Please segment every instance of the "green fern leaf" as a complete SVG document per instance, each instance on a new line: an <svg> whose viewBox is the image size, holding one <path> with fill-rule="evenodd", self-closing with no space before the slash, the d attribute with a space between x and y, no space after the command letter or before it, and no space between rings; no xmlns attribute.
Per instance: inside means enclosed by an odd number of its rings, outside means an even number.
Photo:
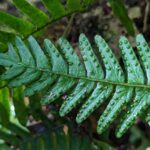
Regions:
<svg viewBox="0 0 150 150"><path fill-rule="evenodd" d="M101 150L102 148L107 149L111 149L113 150L114 148L107 144L101 141L97 141L96 139L93 140L89 139L89 137L85 135L80 135L77 133L73 133L75 132L71 130L67 130L65 133L62 127L57 128L57 130L54 129L56 128L48 129L46 130L48 131L42 131L41 133L33 134L30 132L25 128L27 130L25 130L21 127L13 123L10 123L9 126L8 126L11 132L7 132L4 130L0 129L0 138L4 140L5 142L6 143L2 143L7 146L7 143L9 143L9 146L13 146L15 150L17 148L19 148L21 150L29 150L27 149L33 150L37 149L41 150L79 150L77 149L86 150ZM70 128L72 127L70 126L69 126ZM1 144L0 147L1 149Z"/></svg>
<svg viewBox="0 0 150 150"><path fill-rule="evenodd" d="M63 17L83 10L87 8L86 7L92 3L92 1L87 2L87 3L80 1L68 0L66 5L64 4L59 0L50 0L52 1L46 0L41 0L41 2L45 5L45 9L48 9L47 13L46 13L35 6L30 1L30 3L26 0L13 0L12 3L17 9L20 13L21 11L20 17L16 17L10 14L0 11L0 48L5 47L3 46L9 42L12 42L15 36L17 35L21 36L22 39L26 39L29 35L39 32L43 29L48 25L57 20ZM21 18L24 14L26 17ZM85 4L85 6L82 5Z"/></svg>
<svg viewBox="0 0 150 150"><path fill-rule="evenodd" d="M123 113L123 117L119 123L116 132L117 137L121 137L133 124L137 118L141 116L144 113L148 115L146 119L149 123L149 118L148 109L150 105L150 89L149 84L150 80L149 71L149 63L150 49L143 36L139 34L136 39L139 58L138 58L127 39L123 36L120 38L119 43L124 65L121 66L110 48L102 37L98 35L95 36L95 41L98 51L96 54L87 38L84 34L81 34L79 38L79 46L82 58L78 56L78 55L70 44L66 39L62 38L58 40L58 48L49 40L45 38L44 43L44 48L42 49L35 39L31 35L28 39L29 46L26 46L22 40L18 37L16 39L16 47L13 47L10 43L8 52L0 54L0 64L6 68L6 72L0 77L3 79L8 80L10 87L15 87L25 84L26 88L24 92L25 96L32 96L37 92L46 91L42 98L41 103L44 105L51 103L67 93L67 96L60 109L60 116L64 116L67 114L79 104L83 103L76 118L77 123L81 123L105 101L107 100L107 105L98 122L97 129L98 133L102 133L119 117L120 113ZM101 57L104 67L102 68L98 58ZM127 110L127 114L123 112ZM124 66L124 72L122 68Z"/></svg>
<svg viewBox="0 0 150 150"><path fill-rule="evenodd" d="M51 0L51 2L48 1L50 0L42 0L42 1L48 9L51 14L52 14L54 18L56 18L60 16L60 14L63 15L67 14L66 13L64 6L60 3L60 0Z"/></svg>
<svg viewBox="0 0 150 150"><path fill-rule="evenodd" d="M77 6L79 9L81 7L80 2L80 0L75 0L77 1L71 0L67 0L67 5L70 10L75 10Z"/></svg>
<svg viewBox="0 0 150 150"><path fill-rule="evenodd" d="M16 17L1 11L0 12L0 19L1 17L0 21L0 25L2 25L4 26L1 26L1 29L3 32L2 28L3 29L2 27L7 27L15 30L15 32L19 34L23 34L23 35L25 34L29 34L31 31L32 33L32 31L34 27L31 23ZM7 29L6 32L7 34Z"/></svg>
<svg viewBox="0 0 150 150"><path fill-rule="evenodd" d="M48 22L49 18L48 17L45 13L29 3L27 1L23 0L13 0L13 2L18 9L23 13L28 16L32 23L38 27L40 27L44 24Z"/></svg>

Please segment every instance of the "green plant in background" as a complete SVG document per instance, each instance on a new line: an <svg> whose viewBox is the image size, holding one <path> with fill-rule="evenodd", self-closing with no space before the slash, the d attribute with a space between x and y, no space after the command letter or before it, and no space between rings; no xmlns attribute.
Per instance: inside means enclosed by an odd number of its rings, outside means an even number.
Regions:
<svg viewBox="0 0 150 150"><path fill-rule="evenodd" d="M7 13L0 11L0 48L6 48L5 44L6 44L14 39L15 35L20 35L23 39L27 37L32 34L36 33L40 31L45 27L54 22L60 19L65 16L71 15L71 14L76 12L85 10L89 4L90 4L95 0L83 0L81 3L80 0L67 0L66 5L64 5L58 0L51 0L51 2L48 1L50 0L41 0L41 1L45 6L49 12L49 14L47 14L43 11L32 5L28 2L24 0L14 0L12 1L13 3L11 4L15 5L22 14L20 17L16 17ZM22 18L25 14L26 18Z"/></svg>
<svg viewBox="0 0 150 150"><path fill-rule="evenodd" d="M9 125L9 130L5 131L0 131L0 137L1 137L10 144L14 146L14 149L18 148L22 150L67 150L87 150L85 149L91 150L95 150L108 149L113 150L113 148L105 143L95 140L91 141L86 135L82 135L78 136L75 132L74 134L73 131L63 128L64 126L58 127L60 128L55 128L47 129L47 131L45 132L43 132L36 136L32 135L29 131L20 127L19 126L12 123L10 124ZM5 144L0 144L0 148L5 150L9 150L9 147ZM11 134L9 131L11 128Z"/></svg>
<svg viewBox="0 0 150 150"><path fill-rule="evenodd" d="M127 111L122 118L116 131L116 136L121 137L140 115L148 110L150 104L149 99L150 93L149 84L150 80L149 73L149 63L150 49L142 35L138 35L136 38L138 53L140 57L140 62L137 58L136 55L128 41L125 37L121 37L119 43L120 49L121 49L125 73L123 71L117 60L109 47L102 37L97 35L95 37L95 42L98 48L99 54L102 58L105 69L105 76L103 70L88 40L84 34L81 34L79 38L79 45L83 59L84 66L77 55L67 40L61 37L58 41L62 54L60 52L48 39L44 39L44 47L43 51L34 38L31 35L28 39L30 50L18 36L16 39L16 48L18 49L18 53L12 45L9 45L9 49L7 53L0 53L0 64L6 67L6 72L1 77L1 79L9 81L8 87L16 87L25 84L26 88L24 92L25 96L31 96L38 92L43 91L41 90L47 91L40 102L43 104L48 104L54 101L67 92L67 97L60 109L60 115L64 116L68 113L86 98L87 99L77 115L76 120L79 123L83 122L88 116L106 100L111 99L99 120L97 130L99 134L106 130L109 126L116 118L121 111ZM146 71L146 78L144 75L142 68Z"/></svg>
<svg viewBox="0 0 150 150"><path fill-rule="evenodd" d="M123 0L109 0L109 2L113 11L114 14L120 21L124 26L129 34L134 35L135 33L132 20L128 17L128 13L125 7L125 3L124 5Z"/></svg>
<svg viewBox="0 0 150 150"><path fill-rule="evenodd" d="M64 4L59 0L51 0L51 2L48 1L50 0L41 0L41 1L45 6L47 9L49 13L46 13L28 2L25 0L13 0L12 3L21 13L22 14L18 17L14 16L5 12L0 11L0 46L1 50L5 50L8 42L12 42L15 36L18 35L23 39L26 39L29 35L34 34L36 34L40 32L46 27L50 24L62 18L62 17L70 15L76 12L82 11L86 9L89 5L96 1L97 0L81 0L83 1L77 0L68 0L64 2ZM129 18L125 7L122 0L116 0L118 1L113 0L109 0L109 2L112 8L114 13L119 19L125 27L127 30L129 34L134 34L134 30L132 22Z"/></svg>

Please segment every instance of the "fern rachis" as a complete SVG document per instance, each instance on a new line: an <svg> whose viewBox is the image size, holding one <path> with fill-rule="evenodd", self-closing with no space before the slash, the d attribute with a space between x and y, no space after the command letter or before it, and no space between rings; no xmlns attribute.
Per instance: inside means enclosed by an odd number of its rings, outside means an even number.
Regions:
<svg viewBox="0 0 150 150"><path fill-rule="evenodd" d="M0 55L0 64L6 67L7 71L2 75L2 79L9 80L9 86L14 87L26 84L25 95L30 96L39 91L46 89L47 92L41 101L44 105L54 101L68 91L68 95L66 99L63 103L60 109L60 115L63 116L70 112L73 108L89 95L82 107L77 115L76 121L80 123L84 120L106 100L111 99L100 118L97 130L100 134L113 122L124 107L131 103L132 106L125 108L129 111L124 116L119 125L116 133L118 138L126 131L142 113L148 111L150 103L149 94L150 96L150 88L149 84L150 80L149 71L149 62L150 50L145 40L142 35L137 35L137 46L140 58L140 63L128 41L125 37L121 37L119 43L126 72L126 76L113 53L107 44L101 36L95 36L95 42L98 48L99 54L104 64L105 70L105 74L88 40L84 34L81 34L79 40L79 45L83 61L82 63L79 57L66 39L60 38L58 42L60 49L56 48L50 40L46 39L44 42L44 52L33 37L29 37L28 40L30 48L28 48L20 38L16 37L16 47L18 51L15 50L13 46L9 43L9 49L7 53ZM145 85L145 74L147 81ZM61 48L62 55L60 52ZM142 69L144 69L144 74Z"/></svg>

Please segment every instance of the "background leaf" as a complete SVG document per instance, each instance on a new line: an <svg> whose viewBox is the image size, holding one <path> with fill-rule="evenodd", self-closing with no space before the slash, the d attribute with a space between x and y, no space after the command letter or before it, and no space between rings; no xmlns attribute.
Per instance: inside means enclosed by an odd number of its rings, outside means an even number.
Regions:
<svg viewBox="0 0 150 150"><path fill-rule="evenodd" d="M28 111L27 104L28 99L25 100L24 96L23 98L23 87L21 87L13 89L13 102L15 109L15 114L20 123L24 125L27 123L29 113L28 115Z"/></svg>
<svg viewBox="0 0 150 150"><path fill-rule="evenodd" d="M134 30L133 22L131 20L128 15L128 13L125 7L125 5L123 1L124 0L109 0L109 2L113 11L113 12L118 18L124 26L128 32L129 34L134 35L135 31Z"/></svg>
<svg viewBox="0 0 150 150"><path fill-rule="evenodd" d="M10 117L10 101L9 92L8 88L4 88L0 90L0 122L1 124L6 125L9 123Z"/></svg>

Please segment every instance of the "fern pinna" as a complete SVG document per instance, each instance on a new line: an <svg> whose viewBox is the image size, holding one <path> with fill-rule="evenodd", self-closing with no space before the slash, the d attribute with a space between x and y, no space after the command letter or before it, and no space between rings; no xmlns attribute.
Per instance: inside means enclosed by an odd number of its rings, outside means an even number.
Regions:
<svg viewBox="0 0 150 150"><path fill-rule="evenodd" d="M150 61L149 59L150 55L150 49L144 38L141 34L136 37L138 56L135 53L127 39L123 35L120 39L119 46L122 54L124 70L122 68L111 50L103 38L97 34L95 37L95 42L98 49L97 55L100 55L103 63L104 69L103 69L88 40L84 34L81 34L79 38L79 46L82 58L80 58L69 43L65 38L61 38L57 41L59 46L57 49L50 40L46 39L44 41L44 46L43 51L35 39L31 35L28 39L29 47L27 47L20 37L15 38L16 48L11 44L8 45L8 53L0 53L0 64L6 68L6 72L1 77L2 80L8 80L9 87L15 87L23 85L27 85L24 93L27 97L41 91L47 91L40 102L44 105L53 102L67 92L67 96L60 109L60 115L65 116L74 108L86 98L86 100L83 104L76 118L77 123L83 122L95 109L99 108L102 103L107 100L110 100L106 108L100 117L97 128L98 133L103 133L118 116L123 111L123 116L116 130L116 136L121 137L140 115L148 113L146 119L149 123L149 111L148 109L150 105Z"/></svg>

